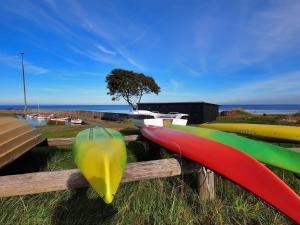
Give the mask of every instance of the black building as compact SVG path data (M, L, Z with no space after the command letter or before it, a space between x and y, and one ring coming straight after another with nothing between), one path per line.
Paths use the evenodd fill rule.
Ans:
M138 110L159 111L157 112L163 113L176 112L189 114L189 118L188 123L191 124L198 124L212 121L217 119L219 109L219 105L210 103L200 102L172 102L170 103L139 103L138 106Z

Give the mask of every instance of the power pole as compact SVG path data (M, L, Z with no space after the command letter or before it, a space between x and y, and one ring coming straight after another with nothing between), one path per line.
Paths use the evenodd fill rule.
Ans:
M24 100L24 111L26 115L27 110L27 106L26 91L26 87L25 76L24 61L23 62L24 53L22 52L19 54L21 55L22 63L22 70L23 80L23 84Z

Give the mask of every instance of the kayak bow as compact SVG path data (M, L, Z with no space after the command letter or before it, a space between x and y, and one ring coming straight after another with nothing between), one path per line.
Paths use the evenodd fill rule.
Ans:
M111 203L122 179L126 164L126 148L122 134L112 129L97 127L81 131L76 137L75 143L73 146L73 157L76 164L83 175L93 188L106 203Z

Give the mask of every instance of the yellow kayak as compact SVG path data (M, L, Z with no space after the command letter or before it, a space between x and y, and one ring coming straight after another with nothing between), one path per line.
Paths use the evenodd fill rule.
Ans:
M235 133L243 134L256 137L268 138L285 140L294 141L300 141L300 127L292 126L275 125L255 124L232 123L205 123L198 126L206 128Z
M83 175L93 188L106 203L112 203L114 196L118 189L125 169L127 156L126 153L126 148L122 134L112 129L99 127L82 130L76 137L75 143L73 146L73 157L76 164Z

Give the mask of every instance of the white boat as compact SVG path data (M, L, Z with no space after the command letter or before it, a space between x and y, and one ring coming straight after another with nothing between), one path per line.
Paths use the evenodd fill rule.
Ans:
M145 125L159 126L163 128L164 124L181 125L185 126L187 124L188 120L188 114L184 114L176 112L171 112L167 114L162 114L157 112L153 112L145 110L137 110L132 112L132 116L134 124L138 127L141 127Z
M36 118L38 120L46 120L50 119L50 116L42 115L40 114L35 117L33 118Z
M63 118L51 118L50 120L52 121L65 122L69 120L69 118L67 117Z
M35 113L31 114L28 114L27 113L26 118L33 119L39 115L37 114L33 114Z
M82 124L83 122L83 120L81 119L71 119L70 123L71 121L71 124Z

